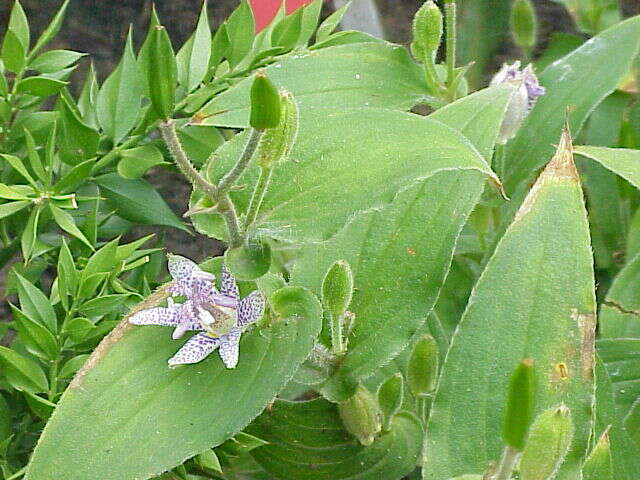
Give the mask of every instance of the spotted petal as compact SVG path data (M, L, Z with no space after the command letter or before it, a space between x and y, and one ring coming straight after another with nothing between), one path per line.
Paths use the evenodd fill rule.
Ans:
M241 331L238 329L234 329L227 334L220 337L220 350L219 352L223 362L227 368L231 369L235 368L238 362L239 354L239 343L241 335Z
M235 278L230 272L225 265L222 266L221 285L221 294L229 296L235 298L239 298L239 291L236 282Z
M168 308L162 307L156 307L144 310L143 310L133 315L129 318L129 323L137 325L148 325L177 326L180 322L182 313L180 308L172 307Z
M197 363L204 359L220 345L220 339L212 337L205 333L198 333L188 340L178 352L171 358L168 361L169 366L174 366L182 364L190 364Z
M255 322L261 318L264 312L265 304L265 297L260 291L256 290L242 300L241 301L238 308L238 326L245 326Z

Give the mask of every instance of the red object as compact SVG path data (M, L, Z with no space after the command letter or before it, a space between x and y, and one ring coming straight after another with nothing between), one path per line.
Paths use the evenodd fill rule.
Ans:
M260 32L264 28L271 22L276 15L281 5L283 0L249 0L255 17L256 25L256 32ZM312 3L313 0L286 0L286 6L287 14L290 14L302 6Z

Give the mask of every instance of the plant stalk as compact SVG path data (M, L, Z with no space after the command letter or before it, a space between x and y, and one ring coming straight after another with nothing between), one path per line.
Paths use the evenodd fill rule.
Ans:
M451 100L455 99L455 92L452 91L455 77L456 47L456 24L457 20L456 15L456 5L455 0L447 0L445 4L446 39L446 57L447 77L446 82Z
M507 480L511 479L512 474L520 454L518 450L510 446L506 446L503 453L498 469L492 480Z
M222 215L225 220L229 234L229 246L233 248L241 246L244 240L244 237L240 225L235 207L228 194L226 193L219 197L217 208L218 212Z
M272 167L261 167L260 175L249 204L245 221L245 229L250 227L255 222L271 180L273 169Z
M176 134L175 122L171 119L159 123L159 128L163 138L176 164L185 177L189 180L192 185L200 190L215 201L219 193L217 188L209 182L197 171L188 158Z
M335 355L340 355L345 352L344 345L342 327L342 320L340 316L335 316L328 311L325 312L329 316L330 324L331 337L332 351Z
M258 147L260 139L264 131L261 129L250 128L249 138L239 159L232 169L226 174L222 178L218 184L218 190L221 194L227 192L244 172Z

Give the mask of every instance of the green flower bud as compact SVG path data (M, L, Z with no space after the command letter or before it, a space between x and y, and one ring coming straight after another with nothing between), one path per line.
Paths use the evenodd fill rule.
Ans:
M274 128L279 125L281 112L280 96L275 86L268 78L265 72L261 70L256 73L251 89L250 97L251 101L250 124L253 128L260 129Z
M554 477L559 467L563 462L572 440L573 434L573 426L570 411L566 406L562 405L544 411L538 416L531 427L529 436L520 463L520 480L546 480Z
M583 480L613 480L613 469L608 428L601 436L597 443L585 461L582 470Z
M275 163L286 160L294 144L298 129L298 110L297 105L292 95L286 91L281 91L280 95L281 103L281 114L279 124L274 128L266 130L261 139L257 155L257 163L264 168L269 168Z
M404 396L403 379L401 373L397 373L385 381L379 388L377 395L379 404L383 417L383 428L386 432L390 429L390 425L395 415L400 409L402 405Z
M360 443L365 446L371 445L375 439L376 435L381 431L381 413L380 408L374 395L363 386L359 385L354 395L345 401L338 404L338 410L344 426L347 431L357 438Z
M339 317L345 313L352 299L353 285L353 275L349 263L343 260L339 260L330 267L325 276L322 285L322 302L328 312L335 318Z
M439 48L443 32L443 16L439 8L432 0L427 0L416 13L413 20L412 28L413 40L411 44L412 52L415 58L421 61L428 55L434 55Z
M533 362L531 359L523 359L518 365L512 374L508 388L507 402L503 426L503 440L509 446L521 452L524 447L525 441L533 415L535 396L534 391L535 383L534 379Z
M231 272L240 280L254 280L264 275L269 270L271 263L271 250L269 245L265 242L257 240L249 240L243 246L228 249L225 254L225 263Z
M530 0L515 0L511 12L510 22L511 26L511 31L515 44L519 47L525 50L530 50L536 45L537 29L537 17L533 6Z
M438 356L438 347L434 339L431 335L423 335L416 343L411 354L408 366L407 375L407 380L412 394L416 397L423 395L432 393L435 389L437 381L439 359Z

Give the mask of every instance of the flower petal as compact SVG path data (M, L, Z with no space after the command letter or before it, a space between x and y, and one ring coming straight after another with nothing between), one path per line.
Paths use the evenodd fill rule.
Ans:
M173 366L183 364L191 364L199 362L205 358L220 345L221 341L217 338L214 338L205 333L198 333L189 339L177 353L170 359L168 361L169 366Z
M224 264L222 267L221 284L221 294L229 296L238 299L239 297L239 291L236 282L235 278L227 268Z
M169 273L176 282L182 282L190 278L194 272L200 270L196 263L186 258L179 255L167 254Z
M238 308L238 326L245 326L255 322L261 318L264 312L265 304L265 297L260 291L256 290L243 299L241 301Z
M182 314L181 308L172 307L168 308L162 307L155 307L149 309L143 310L133 315L129 318L129 323L137 325L150 325L173 326L177 326L180 322Z
M226 335L220 336L220 348L219 353L222 360L226 367L230 369L235 368L238 362L239 354L239 342L241 335L241 331L238 329L234 329Z

